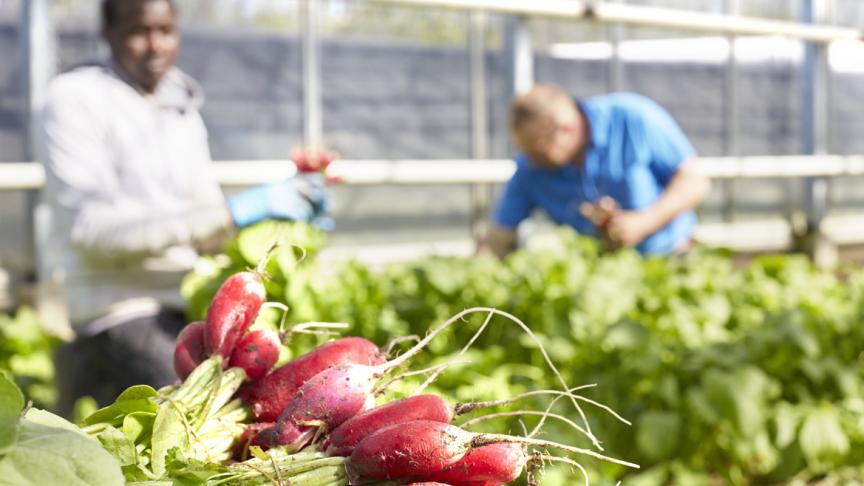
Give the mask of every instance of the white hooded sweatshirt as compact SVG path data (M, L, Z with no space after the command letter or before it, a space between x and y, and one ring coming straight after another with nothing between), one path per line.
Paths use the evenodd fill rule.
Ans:
M198 110L203 102L201 87L177 68L170 70L152 95L137 90L111 62L77 68L52 80L43 113L40 147L47 178L43 199L50 212L49 232L40 252L40 272L63 277L70 321L77 327L105 314L122 314L136 307L132 303L161 304L183 308L179 290L180 280L195 261L194 243L208 239L230 227L231 221L221 190L214 178L206 130Z

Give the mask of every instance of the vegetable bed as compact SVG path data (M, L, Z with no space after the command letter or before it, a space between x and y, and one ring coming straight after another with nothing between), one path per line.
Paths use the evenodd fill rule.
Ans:
M858 267L828 273L817 270L801 255L770 255L757 258L745 268L735 268L728 252L697 249L684 258L644 259L629 251L602 255L594 242L562 229L553 245L518 252L502 263L492 259L430 258L375 270L357 262L324 266L315 262L314 251L323 244L323 235L307 228L267 224L244 231L227 252L187 277L185 291L191 300L190 315L199 317L215 283L234 271L251 266L276 234L305 248L309 253L297 264L298 250L272 259L267 298L288 304L288 322L323 321L352 323L350 333L381 343L396 335L424 334L431 323L441 322L461 310L480 305L499 309L519 317L537 334L569 384L597 384L584 394L613 408L634 425L629 427L604 412L589 418L607 454L641 464L640 471L585 461L596 484L612 484L626 475L626 484L785 484L795 481L863 481L864 477L864 391L862 386L864 335L864 275ZM467 356L471 363L442 375L431 389L464 401L503 398L528 390L557 385L538 350L517 327L496 316ZM414 362L419 368L444 361L472 336L483 317L474 315L471 325L450 327ZM589 445L576 433L558 426L546 428L545 437L570 444ZM549 466L543 484L573 484L569 470ZM490 423L490 430L521 430L517 419ZM309 347L308 336L293 342L294 349ZM531 408L543 409L546 402L536 401Z
M142 385L131 388L76 426L28 404L10 376L0 375L0 484L137 484L150 486L244 484L340 485L355 484L532 484L554 485L623 483L629 485L857 484L864 481L864 366L864 272L854 266L829 273L818 271L803 257L788 255L761 256L744 268L735 268L727 252L697 249L685 257L644 259L630 251L602 254L594 242L563 230L545 247L519 251L503 262L490 258L431 258L373 269L355 261L324 265L314 255L325 242L325 235L305 225L269 222L241 231L224 254L204 260L184 281L190 323L174 350L178 384L158 390Z

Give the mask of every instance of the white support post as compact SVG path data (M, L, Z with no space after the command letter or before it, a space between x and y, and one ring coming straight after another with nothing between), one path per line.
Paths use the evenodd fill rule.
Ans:
M21 109L24 146L23 153L25 160L36 160L36 139L38 131L38 113L44 102L49 81L56 71L56 42L50 10L51 1L45 0L23 0L21 4L18 40L20 81L23 95ZM21 229L27 236L28 241L27 248L35 249L35 229L32 215L38 200L38 193L27 192L25 207L27 215L23 217L26 227ZM34 261L38 257L34 254L27 256Z
M323 140L322 97L320 89L321 79L320 52L320 41L318 33L318 21L317 10L319 2L315 0L300 0L299 4L302 33L303 59L302 63L303 75L303 117L304 144L308 147L320 147Z
M828 45L809 42L805 46L805 55L802 67L802 153L822 156L828 153L830 97L830 67L828 63ZM804 227L799 229L794 228L798 249L811 255L819 265L828 265L832 263L836 252L821 232L821 226L827 212L828 200L828 180L823 177L810 177L803 180ZM804 22L813 23L823 23L832 21L832 2L828 0L803 0L802 13Z
M23 96L22 114L24 133L24 160L31 160L35 159L35 137L38 111L43 104L48 83L56 71L56 44L48 0L23 0L20 12L20 26L18 43L21 81Z
M526 91L534 84L533 46L527 26L528 18L523 16L509 16L506 21L505 28L505 48L509 63L509 77L511 93L515 94Z
M487 159L489 155L488 105L486 83L486 53L485 44L486 22L486 14L482 12L468 12L468 48L471 95L472 158L477 159ZM489 184L473 183L471 187L471 230L475 239L486 233L487 229L486 223L491 202L491 188Z
M729 55L725 68L723 113L724 119L724 144L723 151L725 156L738 156L737 122L738 114L738 67L736 53L736 36L731 34L727 36ZM735 207L734 181L729 180L722 183L723 203L722 214L724 222L730 222L734 219ZM727 15L736 16L739 12L739 0L724 0L724 10Z
M620 45L625 36L625 28L623 24L619 23L612 23L607 28L607 33L611 50L611 54L608 67L608 91L615 92L625 89L623 66L620 54Z

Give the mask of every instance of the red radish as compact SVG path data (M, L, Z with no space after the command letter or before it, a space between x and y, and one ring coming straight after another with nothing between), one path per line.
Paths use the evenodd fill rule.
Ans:
M359 442L352 452L347 469L353 483L365 479L375 480L427 478L460 461L471 451L490 444L509 443L532 445L543 448L553 448L572 453L580 454L639 469L639 465L608 457L593 451L539 439L498 434L472 433L455 426L433 421L420 420L389 426L376 432Z
M314 439L318 431L317 427L307 426L297 426L289 421L280 421L260 431L252 437L250 444L258 446L265 450L278 445L283 450L288 453L293 453L301 449Z
M278 445L283 446L290 450L299 450L320 431L327 432L359 413L369 409L374 405L373 388L380 374L380 367L351 364L328 368L319 373L302 385L280 415L274 427L264 431L254 440L255 444L266 448Z
M378 347L370 341L357 337L348 337L329 342L281 366L255 383L241 388L240 395L249 406L257 420L263 422L271 422L276 420L300 387L311 378L329 367L349 363L368 365L377 365L384 362L384 357Z
M406 483L406 486L503 486L504 483L495 482L487 481L475 481L455 483L446 483L431 481L425 481L421 482L416 482Z
M326 369L312 378L301 386L278 418L276 428L290 431L291 440L296 440L298 433L306 432L304 428L315 428L316 432L331 430L370 405L377 382L391 371L405 364L425 347L440 332L469 313L480 311L505 315L522 326L530 334L530 329L513 316L491 308L476 308L463 311L429 332L420 342L400 356L380 365L372 366L353 363ZM605 457L593 451L536 439L490 434L473 434L450 425L426 420L422 420L393 426L384 430L407 429L410 424L425 424L433 438L425 438L420 434L413 438L417 451L406 450L396 454L409 457L413 451L433 455L433 459L424 458L410 463L410 467L418 466L413 475L428 475L458 460L472 447L500 442L512 442L556 448L576 453L580 453L627 465L632 464ZM377 460L365 457L362 452L356 456L365 444L383 432L378 431L360 442L352 452L351 461L361 476L374 472L376 468L368 464ZM393 459L395 470L409 467L404 459ZM382 448L377 453L384 457L380 462L391 456L390 449ZM430 446L436 438L440 441L444 436L450 439L439 444L436 451ZM385 468L383 475L390 475L390 468ZM271 432L270 437L282 435ZM290 442L291 446L297 447L298 443ZM381 479L371 475L369 479Z
M301 385L277 418L277 428L282 427L291 432L287 435L268 432L266 436L279 440L268 445L297 446L292 442L282 442L286 439L296 440L296 433L306 427L314 427L318 430L329 431L355 415L374 406L374 394L375 386L379 380L392 370L406 363L418 353L439 333L469 311L464 311L431 331L413 347L398 357L386 362L373 366L355 363L350 363L325 369Z
M431 331L413 347L398 357L384 363L374 366L352 363L327 369L316 375L297 389L296 394L287 404L277 420L277 429L281 428L289 433L281 433L271 430L265 432L265 445L273 446L278 445L293 447L303 447L294 442L298 437L306 440L305 436L298 436L304 427L314 427L318 430L329 431L336 427L346 420L372 406L374 398L375 386L379 380L392 370L406 363L418 353L440 332L466 314L478 309L469 309L458 314ZM500 313L498 310L482 308L478 310ZM267 439L276 441L266 445Z
M306 150L296 149L291 152L291 159L296 165L298 172L303 173L323 172L338 155L332 151L309 149Z
M462 459L440 471L423 478L426 480L444 482L452 484L463 484L470 481L492 481L503 483L514 481L519 477L527 461L527 457L521 445L513 443L495 443L471 449Z
M267 330L254 330L241 339L234 349L230 357L229 366L242 368L246 373L248 381L254 382L266 375L278 360L281 346L279 335L275 332Z
M228 278L221 286L214 297L207 311L204 338L205 349L208 355L219 355L227 360L231 355L237 342L245 333L256 317L261 306L266 298L266 292L259 269L251 272L243 272L237 273ZM266 260L266 256L259 265L261 271Z
M431 420L449 424L455 417L478 409L508 404L529 396L544 395L559 395L552 403L565 396L569 396L569 393L553 390L533 390L505 399L480 402L470 402L451 405L436 395L420 395L412 396L384 404L352 417L334 429L323 443L325 451L332 456L348 456L355 445L362 439L385 426L417 420Z
M362 478L380 480L421 477L429 476L457 462L468 452L474 434L448 424L425 420L418 420L384 428L362 440L354 449L349 459L351 472Z
M271 427L275 424L272 423L253 423L246 426L242 433L235 443L233 449L234 458L240 460L245 460L248 452L248 448L252 441L261 431Z
M325 451L332 456L349 456L355 445L361 440L376 431L390 425L417 420L430 420L445 423L450 423L454 416L454 408L446 403L443 399L435 395L418 395L405 398L379 406L350 418L334 429L329 435L324 444Z
M202 362L207 358L204 346L204 321L197 321L188 324L181 330L177 337L174 351L173 362L175 371L178 377L183 380Z
M406 483L406 486L503 486L504 483L488 481L475 481L455 483L451 484L439 482L431 481L425 481L421 482L416 482Z

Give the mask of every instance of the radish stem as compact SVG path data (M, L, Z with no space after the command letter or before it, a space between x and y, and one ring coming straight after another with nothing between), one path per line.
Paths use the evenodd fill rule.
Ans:
M460 360L455 359L427 368L419 370L406 372L396 376L379 385L373 392L373 396L378 396L384 393L389 386L393 383L408 377L433 372L436 376L445 369L453 365L470 363L470 360ZM411 396L416 395L413 392Z
M484 445L503 442L530 445L546 448L556 449L576 454L586 455L593 458L637 469L641 467L637 464L607 456L598 453L592 450L567 445L545 440L525 437L519 437L500 434L489 434L483 433L475 436L471 441L471 447L479 447Z
M462 356L474 343L485 330L491 320L493 314L490 312L487 316L482 325L474 334L469 341L457 354L457 356ZM412 392L412 396L420 394L424 390L438 377L443 370L437 372L432 375L423 383Z
M536 415L555 418L560 420L585 435L584 429L576 423L569 419L561 415L545 411L529 410L517 410L519 411L500 412L486 415L472 419L460 424L460 427L465 428L469 427L480 422L497 418L527 415Z
M379 376L382 376L391 370L400 366L415 356L441 332L452 324L470 314L481 312L500 315L512 321L528 334L538 347L545 361L565 389L569 389L563 377L554 364L537 336L529 327L516 317L506 312L494 308L482 307L476 307L463 310L446 321L429 331L425 337L413 347L400 356L379 366ZM575 398L570 397L571 402L579 413L589 438L595 447L600 448L600 443L591 431L587 418Z

